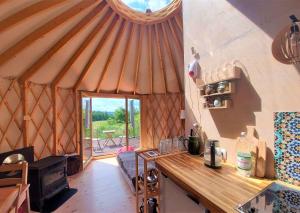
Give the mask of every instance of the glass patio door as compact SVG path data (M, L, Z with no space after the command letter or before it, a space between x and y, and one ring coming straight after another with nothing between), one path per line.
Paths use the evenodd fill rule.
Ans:
M92 118L93 140L93 156L98 156L109 155L117 153L122 147L126 146L126 99L122 98L113 98L93 97L92 106Z
M93 156L103 156L115 154L121 151L133 150L140 147L140 100L131 98L121 97L112 98L104 97L86 97L82 97L82 134L83 160L85 162Z
M140 147L140 134L141 129L140 116L141 113L140 108L140 100L138 99L127 99L128 107L127 106L128 118L128 145L129 149L136 149Z
M83 165L85 165L91 159L92 155L92 137L93 139L92 130L92 98L86 97L82 97L81 102L82 125L81 129L82 151L82 157Z

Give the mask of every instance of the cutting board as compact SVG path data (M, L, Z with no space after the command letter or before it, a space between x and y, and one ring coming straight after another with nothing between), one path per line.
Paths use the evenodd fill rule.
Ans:
M257 159L256 176L259 177L265 177L266 165L266 142L262 140L259 140L258 147L258 155Z

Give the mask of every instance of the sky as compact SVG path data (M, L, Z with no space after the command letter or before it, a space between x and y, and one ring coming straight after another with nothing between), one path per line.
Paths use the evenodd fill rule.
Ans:
M109 112L113 112L120 107L125 108L125 99L107 98L93 98L92 101L92 110L95 111ZM138 109L139 107L139 100L134 100L134 107ZM85 108L85 104L83 104L83 108Z
M165 7L173 1L171 0L122 0L125 4L133 9L143 12L145 12L148 6L148 4L150 8L153 12L161 9Z

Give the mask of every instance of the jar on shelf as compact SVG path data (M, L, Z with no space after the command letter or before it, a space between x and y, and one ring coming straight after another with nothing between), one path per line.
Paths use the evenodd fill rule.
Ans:
M214 88L213 85L210 84L206 86L205 90L205 94L208 95L213 93L214 92Z
M218 83L217 91L220 93L226 92L225 91L228 86L228 81L222 81Z
M219 98L215 98L213 103L214 107L221 107L222 106L222 102L221 98L217 97Z

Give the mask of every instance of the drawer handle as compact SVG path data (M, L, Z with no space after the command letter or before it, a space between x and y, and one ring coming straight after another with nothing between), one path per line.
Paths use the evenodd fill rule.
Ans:
M194 196L190 194L185 195L188 197L194 202L198 205L200 204L199 200Z

